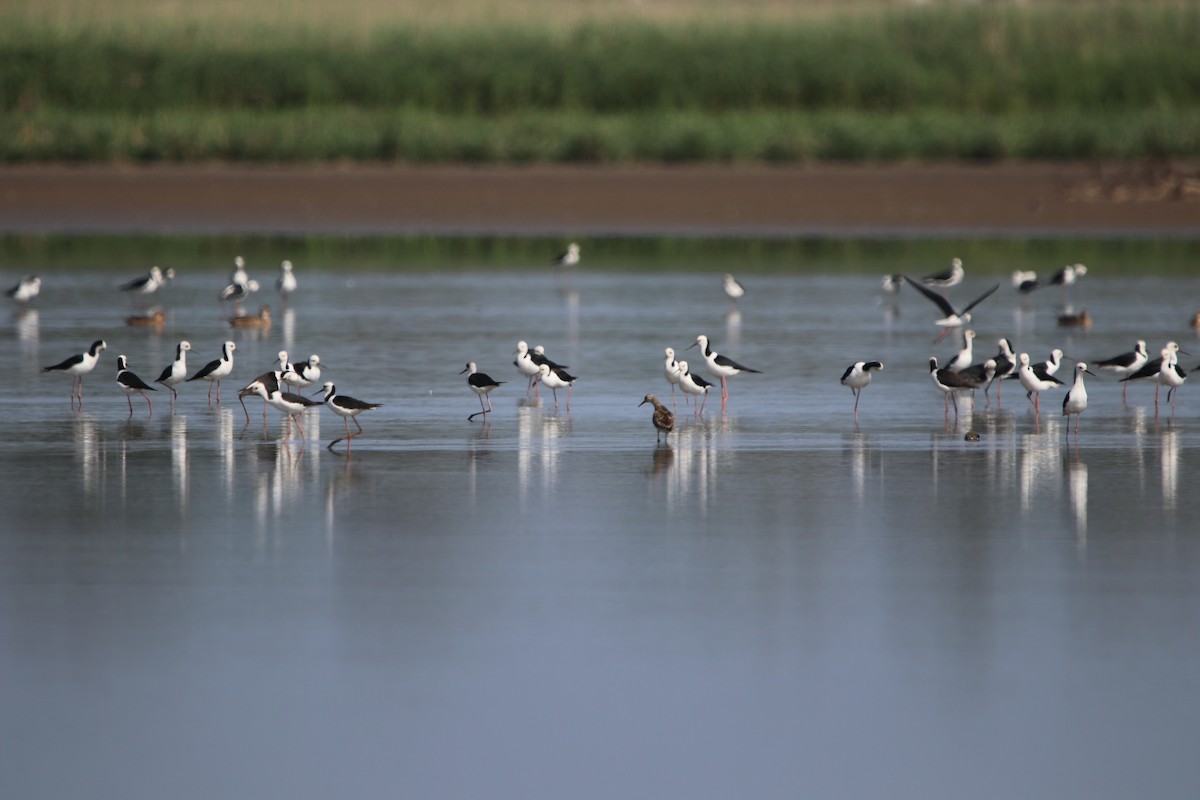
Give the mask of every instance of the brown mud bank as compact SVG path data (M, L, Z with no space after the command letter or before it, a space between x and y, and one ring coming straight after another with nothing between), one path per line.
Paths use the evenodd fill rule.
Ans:
M1193 165L1002 164L998 165L826 165L776 168L748 166L645 167L473 167L165 165L137 166L0 166L0 232L351 234L739 235L920 236L961 235L1036 236L1200 236L1200 171Z

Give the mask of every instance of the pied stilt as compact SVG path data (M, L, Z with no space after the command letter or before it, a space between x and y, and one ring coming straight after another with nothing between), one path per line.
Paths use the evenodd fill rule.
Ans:
M928 286L934 286L942 288L950 288L962 282L964 275L964 271L962 263L958 257L952 259L950 267L945 270L925 276L921 282Z
M83 376L91 372L96 366L100 353L107 348L106 341L96 339L85 353L73 355L57 364L43 368L42 372L62 372L72 376L71 399L72 410L75 408L75 400L78 396L80 410L83 404Z
M975 332L969 328L962 331L963 342L963 346L956 356L947 363L945 369L954 372L958 372L970 366L973 360L973 342L976 336Z
M1063 405L1063 416L1068 417L1072 414L1076 415L1075 426L1075 433L1077 438L1080 416L1088 405L1088 395L1084 384L1083 373L1095 375L1088 368L1086 362L1077 362L1075 367L1073 384L1064 398Z
M139 377L128 369L128 363L126 355L119 355L117 361L117 368L116 381L119 387L125 392L129 409L129 416L132 417L133 412L131 400L132 393L140 393L146 400L149 407L149 416L152 416L153 410L152 403L149 396L145 394L146 390L155 391L155 388L147 384Z
M1149 360L1145 340L1138 340L1133 350L1108 359L1092 362L1097 368L1109 370L1123 378L1131 376L1143 367ZM1123 403L1126 399L1127 384L1122 384Z
M745 292L744 288L732 275L727 273L723 277L723 289L727 296L734 302L744 296Z
M945 296L913 280L904 275L906 281L919 291L939 308L945 316L935 321L935 325L944 329L935 339L935 343L948 334L952 329L960 327L970 322L971 318L970 310L997 291L1000 285L996 283L992 288L975 299L960 310L956 310Z
M205 380L210 382L208 398L210 409L212 405L212 397L214 385L216 389L217 399L217 405L220 406L220 384L221 380L231 374L233 367L233 353L236 349L236 344L232 341L226 341L223 346L221 357L208 363L186 381Z
M567 267L573 266L579 263L580 259L580 247L576 242L571 242L568 246L566 251L557 256L552 262L553 265Z
M486 374L478 372L476 363L472 361L467 363L465 368L459 374L468 373L467 382L472 391L476 393L480 400L481 406L481 412L476 412L468 417L468 421L472 421L474 417L482 414L486 420L486 414L493 410L488 396L486 407L484 407L484 398L505 382L496 381Z
M760 371L743 366L729 358L719 354L711 348L709 339L705 334L700 334L689 348L700 346L703 352L708 372L715 377L719 378L721 383L722 411L726 409L728 397L727 384L727 378L743 373L760 373Z
M850 388L855 398L854 409L854 419L857 420L857 412L861 391L871 383L872 377L871 371L882 370L884 365L878 361L858 361L847 368L840 379L841 384Z
M712 384L700 376L691 373L687 361L679 361L679 387L687 395L702 396L702 403L693 411L696 416L702 415L706 401L708 392Z
M343 418L346 429L346 435L333 440L326 448L331 450L335 444L343 440L347 440L347 450L349 451L352 438L364 432L356 417L363 412L379 408L381 404L365 402L349 396L338 394L333 381L325 381L322 388L325 393L324 404L337 415ZM358 432L352 434L349 427L349 420L354 420Z
M557 397L556 393L558 388L567 388L566 411L570 411L571 390L576 377L571 375L562 367L552 367L548 364L544 363L539 366L539 381L551 388L555 402L555 410L558 410Z
M276 289L281 296L282 302L286 305L291 295L298 287L298 283L293 270L293 264L288 260L283 260L280 264L280 271L275 283Z
M1031 366L1029 357L1027 353L1021 353L1019 357L1018 378L1023 386L1027 391L1027 397L1033 404L1035 408L1035 415L1040 419L1040 393L1063 385L1061 381L1045 371L1044 364Z
M513 363L521 375L527 378L527 389L526 396L536 390L539 367L535 361L526 341L522 340L517 342L516 357Z
M41 283L40 277L33 275L25 275L16 284L5 292L6 296L10 297L16 302L22 304L30 302L40 293Z
M165 386L172 392L171 406L173 412L177 396L177 392L174 387L185 380L187 374L186 355L191 349L190 342L183 340L177 344L175 358L173 362L165 368L155 382Z

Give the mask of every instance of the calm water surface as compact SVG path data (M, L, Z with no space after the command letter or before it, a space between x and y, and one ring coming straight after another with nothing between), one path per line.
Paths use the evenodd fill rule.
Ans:
M956 421L927 379L926 358L950 358L956 344L931 345L935 308L909 290L886 303L874 275L744 275L748 296L732 311L716 274L679 270L551 275L482 266L453 274L299 271L300 292L267 335L229 332L215 299L227 269L181 275L163 297L169 320L161 333L124 326L131 304L114 289L131 271L50 272L35 311L5 313L0 454L0 774L14 797L723 797L1194 797L1200 714L1200 511L1196 502L1200 408L1191 385L1155 414L1152 386L1131 387L1127 405L1111 376L1094 377L1077 444L1057 414L1062 392L1048 393L1039 422L1016 384ZM1006 286L976 311L977 352L988 357L1002 334L1039 360L1057 345L1076 358L1112 357L1143 337L1154 351L1171 338L1200 353L1189 320L1200 278L1087 276L1070 297L1098 320L1088 334L1056 328L1058 289L1022 301ZM323 448L344 426L327 410L302 418L311 441L283 440L279 414L248 402L250 425L233 396L285 348L297 359L315 352L342 392L386 405L366 415L351 458ZM660 373L664 346L685 350L699 332L761 374L733 379L728 413L714 396L699 419L680 402L678 432L657 446L642 394L672 395ZM132 418L113 381L118 353L147 381L158 375L181 337L193 342L192 370L216 356L226 337L239 345L220 409L208 409L202 384L182 385L176 415L160 390L151 416L137 397ZM517 339L541 345L579 377L570 405L528 401L511 361ZM79 414L68 407L69 378L39 372L97 339L109 341ZM502 381L489 424L466 421L479 404L458 373L469 359ZM887 367L864 393L857 426L840 372L854 359L881 359ZM971 299L997 279L970 274L953 297Z

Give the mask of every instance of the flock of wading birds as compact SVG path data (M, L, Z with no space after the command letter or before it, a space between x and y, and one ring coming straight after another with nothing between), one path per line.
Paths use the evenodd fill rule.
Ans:
M972 310L999 289L999 283L959 309L939 290L961 284L965 273L960 259L954 258L949 269L915 280L905 275L885 275L882 290L893 295L907 283L931 301L943 315L933 323L941 329L935 343L956 330L962 338L962 349L944 366L929 358L930 381L943 393L947 418L952 398L957 419L959 395L984 389L986 397L995 380L1019 380L1040 420L1040 393L1066 385L1056 376L1065 354L1056 347L1046 361L1034 364L1027 353L1015 354L1007 338L999 338L999 353L979 363L973 363L975 332L968 328ZM290 362L286 351L279 352L277 368L260 375L237 392L245 412L244 397L259 396L264 402L264 429L267 405L284 413L289 437L293 421L302 438L306 436L297 416L310 407L324 405L344 420L346 434L329 443L329 449L364 432L356 417L381 406L338 393L333 381L324 381L316 394L325 394L320 403L288 387L300 390L316 385L321 379L320 358L314 354L305 362ZM1157 358L1151 359L1142 339L1131 351L1092 364L1120 375L1122 383L1149 379L1156 384L1155 405L1157 411L1161 386L1168 387L1167 401L1174 407L1175 393L1188 376L1178 362L1179 344L1168 341ZM225 341L220 359L210 361L189 377L186 360L191 344L183 340L176 346L176 356L154 382L171 390L173 411L179 383L201 380L209 383L209 405L220 402L220 381L232 374L235 342ZM557 390L567 389L566 408L570 411L570 392L576 378L546 356L543 346L531 348L520 340L513 364L528 381L526 393L538 394L539 384L550 388L558 411ZM267 305L254 315L240 313L240 302L259 290L260 284L247 275L244 260L238 255L227 285L217 297L234 303L239 312L226 320L234 328L269 328L272 320ZM674 394L677 385L686 397L696 397L695 415L702 415L712 383L692 371L686 360L676 360L676 351L665 348L664 375ZM96 340L87 350L42 370L72 375L71 408L83 407L83 377L94 369L107 342ZM691 347L700 347L707 373L720 382L722 411L728 403L727 379L742 373L759 373L715 351L706 335L700 334ZM1083 264L1066 266L1044 282L1028 271L1013 272L1012 286L1024 295L1048 285L1071 286L1088 272ZM1075 416L1075 435L1088 400L1083 374L1094 375L1086 362L1076 362L1074 378L1062 402L1062 416ZM855 421L862 392L871 382L873 373L883 369L881 361L857 361L846 368L839 382L853 392ZM468 421L491 412L490 393L504 384L479 371L475 362L469 362L459 374L466 374L468 386L479 398L481 410L470 415ZM116 385L125 393L132 417L132 394L142 395L152 416L153 404L146 392L157 390L130 370L126 356L117 359ZM155 266L147 273L119 287L134 296L152 297L175 276ZM652 404L651 420L658 439L674 430L675 414L653 394L646 394L640 405ZM20 305L31 302L41 290L38 276L27 276L5 293ZM281 262L275 285L285 304L298 286L290 260ZM1078 314L1067 312L1058 317L1059 326L1089 328L1092 321L1085 308ZM572 267L580 261L580 245L573 243L551 263L561 267ZM733 275L724 275L723 290L735 304L746 292ZM162 311L126 318L129 325L163 325ZM1200 329L1200 312L1191 324ZM351 432L349 422L354 421L357 431Z

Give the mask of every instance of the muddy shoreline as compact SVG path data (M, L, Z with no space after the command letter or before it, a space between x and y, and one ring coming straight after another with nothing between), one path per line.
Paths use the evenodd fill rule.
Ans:
M991 236L1186 237L1200 236L1200 184L1195 166L1050 164L954 165L825 165L777 168L736 166L664 167L544 167L249 166L221 165L82 166L46 165L0 167L0 233L251 234L476 234L615 236L627 235L866 236Z

